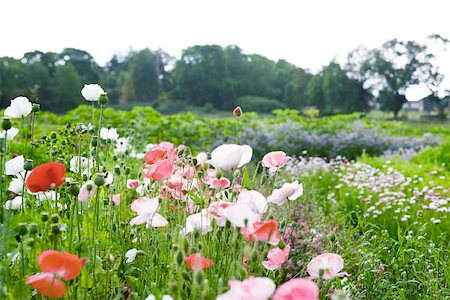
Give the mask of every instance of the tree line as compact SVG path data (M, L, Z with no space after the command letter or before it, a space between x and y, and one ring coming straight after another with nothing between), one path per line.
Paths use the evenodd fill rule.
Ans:
M424 81L434 91L444 77L433 63L433 56L425 45L412 41L390 40L380 47L374 49L358 48L351 52L346 63L342 65L332 61L316 74L283 60L274 61L257 54L246 54L238 46L198 45L185 49L178 60L161 49L153 51L149 49L131 51L125 55L114 55L104 67L98 65L90 53L80 49L66 48L61 53L36 51L25 53L22 59L0 56L0 107L8 106L10 100L19 95L24 95L39 103L43 109L58 112L64 112L79 105L82 99L80 91L85 83L98 83L107 91L111 104L130 105L137 103L151 105L162 111L176 111L182 108L203 107L209 110L229 110L238 104L253 111L266 112L279 108L301 109L312 106L318 108L322 114L348 113L358 111L367 111L373 101L378 101L383 109L391 111L396 115L406 100L403 92L409 85ZM434 40L445 44L449 41L435 34Z

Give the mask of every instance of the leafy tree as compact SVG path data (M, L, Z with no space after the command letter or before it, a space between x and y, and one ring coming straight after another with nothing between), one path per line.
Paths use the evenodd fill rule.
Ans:
M55 77L51 81L51 97L48 99L41 99L41 106L45 109L57 112L63 112L76 107L83 103L81 92L80 92L83 86L83 82L75 68L72 64L68 64L64 65L58 65L55 69Z
M3 108L9 105L11 99L21 95L25 96L28 92L28 85L29 71L26 65L20 61L16 59L8 57L0 58L0 103Z
M81 78L84 83L99 83L102 75L102 70L95 61L91 54L83 50L72 48L66 48L58 55L59 59L58 63L64 62L73 66Z
M230 109L233 105L228 92L224 89L227 76L225 56L221 47L216 45L207 45L205 46L197 46L191 47L183 51L181 59L177 63L174 72L176 83L176 95L182 99L185 99L195 105L200 106L210 103L217 109Z
M358 48L349 55L349 63L347 67L354 77L363 80L366 86L370 88L374 93L379 95L378 100L383 110L392 111L396 119L400 110L403 105L407 100L404 94L405 89L411 85L419 83L430 72L432 65L429 60L434 56L429 54L425 45L412 41L401 41L394 39L383 44L381 48L371 49Z
M144 101L150 103L156 100L160 93L161 86L158 74L158 66L157 57L148 49L144 49L134 55L131 59L130 74L132 79L134 90L135 97L139 98L134 100Z

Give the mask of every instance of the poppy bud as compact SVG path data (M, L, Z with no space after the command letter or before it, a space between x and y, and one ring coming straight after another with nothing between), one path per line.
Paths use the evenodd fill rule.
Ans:
M241 277L242 278L246 278L247 276L247 271L244 267L240 266L239 267L239 273Z
M70 187L70 193L75 196L77 196L78 195L80 190L78 185L74 184L73 183Z
M114 160L112 161L117 161L117 156L115 155L113 155L112 159Z
M230 229L232 225L230 221L227 219L225 224L225 228L229 229L229 227Z
M278 245L278 247L282 250L285 248L286 244L282 241L280 241Z
M29 171L33 169L33 162L30 160L28 160L24 162L24 170Z
M180 251L178 251L175 256L175 260L178 266L181 266L184 260L183 255L184 254Z
M105 182L104 176L100 175L97 175L94 180L95 185L100 186L102 186Z
M51 227L51 232L55 235L61 234L60 233L60 228L59 224L52 224Z
M41 215L41 221L45 222L48 221L49 217L49 213L47 212L42 212Z
M218 179L222 178L223 174L221 170L219 168L217 171L216 169L215 175L217 179Z
M115 174L120 175L120 167L116 166L114 169Z
M38 231L38 225L35 223L31 223L30 225L29 223L28 229L30 234L36 234Z
M189 273L185 271L183 271L182 274L183 279L189 282L191 281L191 279Z
M210 293L209 289L205 288L202 293L202 295L201 299L211 299L210 294ZM207 286L207 281L206 278L203 284L205 285L203 286Z
M33 112L35 113L40 111L40 105L35 103L32 105L32 112Z
M101 105L105 105L108 101L107 93L104 93L100 95L99 100L98 100Z
M33 247L35 243L35 239L34 238L30 238L25 241L25 242L28 246Z
M94 136L93 136L91 142L91 144L93 147L97 147L98 143L98 137Z
M194 276L194 280L197 285L201 285L202 282L204 277L203 276L203 272L199 271L195 271Z
M27 228L27 223L22 222L18 224L18 231L19 235L23 236L23 235L27 234L28 229Z
M2 122L2 128L3 130L7 130L11 129L12 125L11 121L8 119L3 119Z
M233 115L236 117L240 117L242 114L242 110L240 106L237 106L233 111Z
M240 175L240 170L238 169L236 169L233 173L234 178L238 178Z
M48 235L50 241L53 242L56 240L57 236L55 234L51 233Z
M57 223L59 222L59 218L58 214L53 214L51 217L51 222L53 223Z
M127 175L130 174L131 170L128 166L125 170L125 174Z
M257 261L258 259L258 252L257 250L253 250L251 253L251 258L250 256L251 261Z
M202 248L202 244L200 241L197 245L198 249L201 250Z
M51 139L56 139L57 135L57 133L56 132L52 132L50 136Z
M93 188L92 184L87 184L86 187L86 189L90 192Z

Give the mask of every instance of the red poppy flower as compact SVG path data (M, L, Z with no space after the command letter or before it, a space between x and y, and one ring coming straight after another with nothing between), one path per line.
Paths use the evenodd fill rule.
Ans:
M56 277L58 276L66 280L70 280L76 278L80 273L83 266L87 259L81 259L77 256L73 254L60 252L53 250L46 250L38 256L39 267L42 272L28 277L25 282L27 284L31 284L38 292L47 297L58 298L63 297L66 291L66 285Z
M277 231L278 223L276 220L268 220L266 221L256 221L252 224L248 224L245 228L241 228L241 232L244 236L244 238L247 242L256 241L262 241L274 245L278 245L281 238L279 232Z
M31 171L30 175L26 178L25 184L30 191L34 193L37 192L43 192L60 186L65 181L66 169L64 164L59 162L50 162L38 166Z
M194 253L189 256L184 258L185 261L190 270L203 270L207 269L213 265L213 260L206 258L202 256L198 253Z

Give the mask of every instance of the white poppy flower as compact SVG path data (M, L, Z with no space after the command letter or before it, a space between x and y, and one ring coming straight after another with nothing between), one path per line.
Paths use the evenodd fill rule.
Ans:
M5 163L5 174L8 175L15 175L13 176L20 174L20 173L25 171L24 168L24 157L21 155L10 160Z
M95 161L93 158L89 159L85 157L74 156L70 161L70 170L74 173L80 173L90 176L90 169L92 169L95 165Z
M13 178L9 185L8 190L13 193L16 194L21 194L23 190L24 184L24 182L22 178L18 177L17 178Z
M102 93L103 94L106 92L97 84L85 84L85 85L82 90L81 93L86 100L89 101L98 101Z
M135 259L137 255L137 249L135 248L133 248L129 250L125 253L126 259L127 257L126 263L132 263Z
M25 97L21 96L19 97L14 98L16 99L11 100L11 104L5 110L4 114L6 117L13 118L21 118L26 116L30 114L32 110L32 103Z
M0 131L0 139L5 139L5 133L6 135L6 140L9 141L13 140L13 139L18 133L19 131L20 130L14 127L13 127L6 131Z
M303 195L303 185L298 183L298 181L296 181L292 183L284 183L282 187L279 189L275 189L272 193L267 199L268 202L273 203L279 206L283 205L286 201L286 199L293 200L295 200L302 195Z
M211 155L211 159L206 161L206 162L210 164L216 168L222 169L227 171L241 167L249 162L250 162L253 152L252 148L247 145L225 144L218 147L212 151Z
M4 208L8 210L17 210L21 209L22 205L22 201L23 201L21 196L16 196L14 199L6 201L4 205Z
M115 141L119 138L119 134L117 133L117 129L113 128L108 129L108 128L103 127L100 131L100 138L104 140L108 140Z

